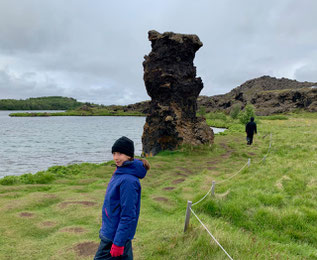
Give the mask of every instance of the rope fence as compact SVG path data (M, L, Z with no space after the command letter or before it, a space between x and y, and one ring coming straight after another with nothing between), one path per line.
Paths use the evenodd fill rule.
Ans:
M208 192L198 201L192 204L192 206L194 206L198 204L202 201L203 201L211 192L213 196L214 194L216 182L217 184L221 184L229 180L234 177L238 174L247 166L249 167L250 165L251 159L249 158L247 163L237 172L228 178L219 182L213 181L212 180L212 185Z
M205 229L208 233L213 239L217 244L225 253L228 257L229 259L233 260L232 258L227 252L221 245L217 240L211 233L201 220L199 218L191 208L190 209L193 214Z
M211 187L205 195L198 201L194 203L191 202L193 201L188 201L187 205L185 221L184 230L185 233L187 231L189 224L190 216L191 212L197 219L216 243L224 252L228 257L229 259L233 260L233 259L221 245L212 234L205 225L199 218L193 210L192 207L198 204L204 200L210 193L214 196L215 190L216 181L212 181L212 185ZM251 158L249 158L247 163L234 174L232 175L228 178L224 180L217 182L217 184L220 184L225 182L231 179L239 174L246 166L250 167L251 163ZM267 152L264 156L258 163L264 162L266 159L270 151L272 144L272 133L270 133L270 138L269 147Z
M272 143L272 133L270 133L270 140L268 150L267 152L263 157L258 163L265 162L266 159L270 151Z

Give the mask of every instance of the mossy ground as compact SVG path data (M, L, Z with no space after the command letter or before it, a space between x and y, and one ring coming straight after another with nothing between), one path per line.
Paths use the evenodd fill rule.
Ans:
M217 135L213 146L190 147L186 146L175 152L165 151L154 157L148 158L152 166L147 176L142 182L142 205L138 229L133 243L135 259L227 259L226 255L213 241L192 214L189 229L184 235L183 229L187 200L197 201L209 190L213 179L217 182L228 179L234 174L251 158L251 166L247 167L234 177L216 186L214 197L209 197L192 208L233 259L317 259L317 131L317 114L288 115L288 120L266 120L262 118L258 125L258 133L252 146L247 146L242 126L230 123L230 130L221 135ZM99 165L86 164L63 167L53 167L39 177L26 176L21 180L2 182L10 185L0 185L0 259L92 259L99 242L98 233L101 221L101 208L107 184L114 170L111 162ZM259 162L267 154L270 141L270 133L272 133L272 146L265 161Z

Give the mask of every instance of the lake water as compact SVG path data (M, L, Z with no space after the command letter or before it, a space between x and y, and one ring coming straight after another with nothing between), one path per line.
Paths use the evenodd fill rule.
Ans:
M122 136L127 136L133 140L135 145L135 154L140 156L142 149L141 138L145 121L145 117L102 117L98 116L80 117L12 117L7 116L13 111L0 111L0 177L7 175L19 175L30 172L34 173L41 170L45 170L49 167L55 165L65 165L84 162L99 163L112 160L111 147L115 140Z
M116 117L94 116L82 117L78 116L70 117L8 117L10 113L19 111L0 111L0 178L7 175L20 175L26 173L34 173L55 165L65 165L84 162L101 163L112 159L111 148L115 140L122 136L127 136L133 140L135 145L135 155L141 155L142 149L142 145L141 138L145 121L145 117ZM224 130L214 128L215 133Z

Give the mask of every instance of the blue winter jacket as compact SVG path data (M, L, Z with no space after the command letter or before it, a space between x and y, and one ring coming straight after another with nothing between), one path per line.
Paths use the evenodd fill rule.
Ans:
M147 171L140 160L135 159L132 161L125 161L122 166L118 167L114 173L108 185L102 210L102 226L100 231L102 235L111 240L116 246L124 246L127 241L133 239L135 234L140 211L141 187L139 180L145 177Z

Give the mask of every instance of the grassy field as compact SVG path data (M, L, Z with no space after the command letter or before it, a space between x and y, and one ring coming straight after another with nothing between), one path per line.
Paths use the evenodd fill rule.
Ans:
M210 188L212 181L216 181L215 196L209 196L202 202L192 208L233 259L317 259L317 114L291 114L280 119L262 117L258 123L258 132L253 146L247 146L242 126L227 123L231 130L215 137L215 142L213 146L192 147L184 146L180 150L172 152L165 151L154 157L149 159L152 167L147 176L142 182L142 205L138 229L133 243L135 259L228 259L192 214L189 229L184 235L183 229L187 200L198 201ZM107 183L115 169L110 162L101 165L89 164L55 167L33 176L28 175L18 178L3 178L0 183L12 185L0 185L0 259L92 259L99 243L98 233L101 222L101 208ZM230 178L248 161L251 157L251 165L242 170L239 174ZM272 145L269 151L270 133L272 133ZM268 153L266 160L261 160Z

